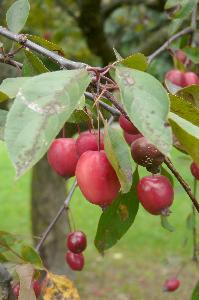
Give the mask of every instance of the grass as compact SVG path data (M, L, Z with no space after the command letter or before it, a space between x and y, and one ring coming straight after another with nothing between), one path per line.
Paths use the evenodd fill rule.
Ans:
M176 228L172 234L161 227L159 217L149 215L140 207L139 212L133 225L124 237L119 241L117 245L107 252L104 259L98 254L93 244L95 234L99 217L101 213L99 208L90 204L84 200L78 189L76 190L72 204L72 213L77 228L82 230L88 235L88 248L86 252L86 264L84 272L78 273L75 280L80 292L82 300L114 299L117 300L160 300L169 299L190 300L191 291L197 279L197 266L190 260L192 252L192 238L191 231L187 229L186 224L187 215L191 212L191 202L178 183L175 180L175 199L172 209L172 213L170 217L170 223ZM8 158L4 144L0 144L0 230L4 230L24 235L25 238L29 238L31 226L30 221L30 189L31 173L29 172L18 181L14 181L14 170ZM174 163L179 169L184 178L192 185L192 180L189 169L190 159L173 149L172 158ZM174 276L183 265L184 267L179 275L182 282L182 286L177 292L170 295L162 292L162 284L168 276Z

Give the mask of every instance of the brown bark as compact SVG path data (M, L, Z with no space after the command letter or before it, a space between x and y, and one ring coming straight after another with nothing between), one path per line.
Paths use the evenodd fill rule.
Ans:
M37 164L33 169L32 180L32 208L31 212L32 218L32 228L33 236L41 236L51 222L57 212L62 204L66 196L66 184L65 180L61 178L55 173L51 169L47 161L46 157L43 157ZM66 241L66 235L68 231L67 216L65 212L59 220L52 230L44 244L41 248L40 254L46 267L52 271L58 274L65 274L69 271L65 263L65 259L66 247L65 245Z
M102 58L104 65L106 65L115 60L114 53L112 47L109 42L104 30L104 22L101 9L101 0L80 0L79 2L80 12L80 16L78 20L79 25L87 41L88 46L93 53Z

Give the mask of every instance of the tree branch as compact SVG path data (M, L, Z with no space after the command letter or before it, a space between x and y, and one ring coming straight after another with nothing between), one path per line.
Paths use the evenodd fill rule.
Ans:
M184 29L174 35L167 40L163 45L150 55L148 57L148 63L150 64L152 60L158 56L164 51L168 48L171 43L176 40L182 36L193 32L193 28L192 27L188 27Z
M176 178L184 189L190 198L194 206L198 212L199 214L199 204L196 199L192 192L190 187L187 183L182 177L179 173L175 168L173 164L172 163L169 158L165 158L164 162L171 171Z
M79 62L75 62L67 59L33 42L29 40L28 40L26 36L22 34L16 34L1 26L0 27L0 35L1 35L22 45L32 50L49 58L54 61L61 66L68 69L77 69L86 68L88 65L84 63Z
M69 203L71 199L77 185L77 181L75 180L65 200L63 204L60 208L58 212L52 221L49 225L45 232L44 232L42 237L37 246L36 245L36 249L38 252L45 241L52 229L55 225L64 211L64 210L68 208Z

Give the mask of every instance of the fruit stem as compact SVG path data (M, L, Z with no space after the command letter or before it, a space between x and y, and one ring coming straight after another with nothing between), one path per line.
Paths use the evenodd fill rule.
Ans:
M198 262L197 249L197 236L196 219L196 213L194 205L192 205L192 209L193 223L192 231L193 239L193 255L192 260L196 262ZM198 179L194 178L193 191L194 196L196 197L197 191L197 180Z
M62 129L62 138L65 138L66 136L66 132L65 123Z
M192 192L190 187L187 183L178 172L175 168L171 161L167 156L164 161L164 162L176 178L182 186L188 195L197 211L199 214L199 204L196 199Z
M68 209L68 206L74 192L77 185L77 181L75 180L65 200L63 204L60 208L56 215L43 234L41 239L37 245L36 248L36 249L38 252L45 241L52 229L57 222L64 211L66 209Z

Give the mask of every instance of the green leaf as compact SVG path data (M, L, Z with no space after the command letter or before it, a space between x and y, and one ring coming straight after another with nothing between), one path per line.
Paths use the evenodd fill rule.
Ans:
M15 1L12 6L8 9L6 16L6 19L8 27L12 32L19 33L23 28L27 20L29 13L30 8L29 1L27 0L17 0L19 1Z
M199 85L191 85L177 91L177 95L185 99L191 103L199 108Z
M116 60L119 61L123 59L123 58L115 48L113 48L114 53L116 57Z
M41 74L49 71L45 66L41 60L34 54L30 51L24 50L26 58L23 64L23 68L22 70L23 76L31 76Z
M116 67L116 81L119 86L121 94L121 100L126 111L129 117L134 124L144 136L160 150L163 154L168 155L171 149L172 143L172 136L171 129L168 125L167 120L169 109L169 98L166 91L163 87L159 81L149 74L142 72L138 70L133 70L128 68L122 67Z
M123 137L122 131L111 127L107 125L107 123L106 122L104 129L104 141L105 151L109 161L114 169L117 175L121 185L121 188L122 192L126 193L130 190L132 183L132 168L131 161L132 161L129 148Z
M55 44L50 41L46 40L43 38L39 36L31 35L27 35L28 39L43 47L49 49L47 50L56 51L61 55L64 56L64 51L59 45Z
M198 64L199 62L199 48L188 47L188 46L184 48L183 49L183 50L186 54L189 59L195 64Z
M12 247L16 241L16 237L10 233L4 231L0 231L0 246L7 247Z
M182 118L185 119L193 124L197 126L199 126L199 109L191 104L190 102L185 99L182 98L175 95L170 95L171 111L172 112L176 114Z
M1 110L0 108L0 140L4 140L4 133L5 125L7 117L8 112L4 110Z
M0 263L3 263L8 262L7 258L5 256L5 254L4 256L1 252L0 255Z
M193 10L195 7L197 3L197 0L167 0L166 5L165 3L165 8L169 14L170 17L177 18L185 18L189 15L190 15Z
M168 31L170 35L172 35L176 33L180 28L183 22L183 19L173 19L170 24L169 27Z
M161 173L160 171L161 175L162 175L168 178L172 185L173 186L174 186L174 182L173 177L167 170L167 169L161 166Z
M4 80L3 81L0 86L0 91L4 93L11 99L11 98L15 98L18 92L20 87L22 87L22 85L26 83L29 79L28 77L19 77L17 78L8 78Z
M169 118L170 123L172 127L172 129L175 135L184 148L191 156L194 161L198 164L199 164L199 150L198 152L199 146L199 127L196 126L184 119L180 117L173 113L170 113Z
M147 69L148 65L146 56L143 55L145 54L139 53L135 53L119 61L119 63L129 68L136 69L141 71L145 71Z
M82 110L75 110L68 120L67 119L67 123L78 123L76 124L83 122L89 122L89 118L86 113Z
M43 269L44 268L43 265L42 261L38 253L38 252L35 251L34 248L30 247L31 246L23 245L21 251L21 255L24 261L27 262L31 263L33 265L37 268Z
M166 216L161 216L161 224L163 228L170 232L172 232L176 229L168 222L168 217Z
M199 281L198 281L193 291L191 298L191 300L198 300L199 298Z
M1 91L0 92L0 103L4 101L9 99L8 95L7 95Z
M120 240L130 227L133 223L137 214L139 206L139 202L137 196L137 185L139 180L139 176L137 168L133 176L133 184L132 189L129 193L125 194L120 194L116 200L103 212L100 218L96 235L95 240L95 245L98 250L102 253L116 244L118 240Z
M36 300L36 297L31 283L34 275L34 266L30 264L26 264L24 265L20 265L16 266L16 271L19 277L20 281L20 289L19 296L18 300Z
M82 69L83 70L74 70L50 72L46 73L30 78L19 90L15 100L8 114L5 131L5 139L10 157L16 169L17 178L22 175L37 162L45 154L51 143L78 105L81 98L91 80L90 76L87 71Z

